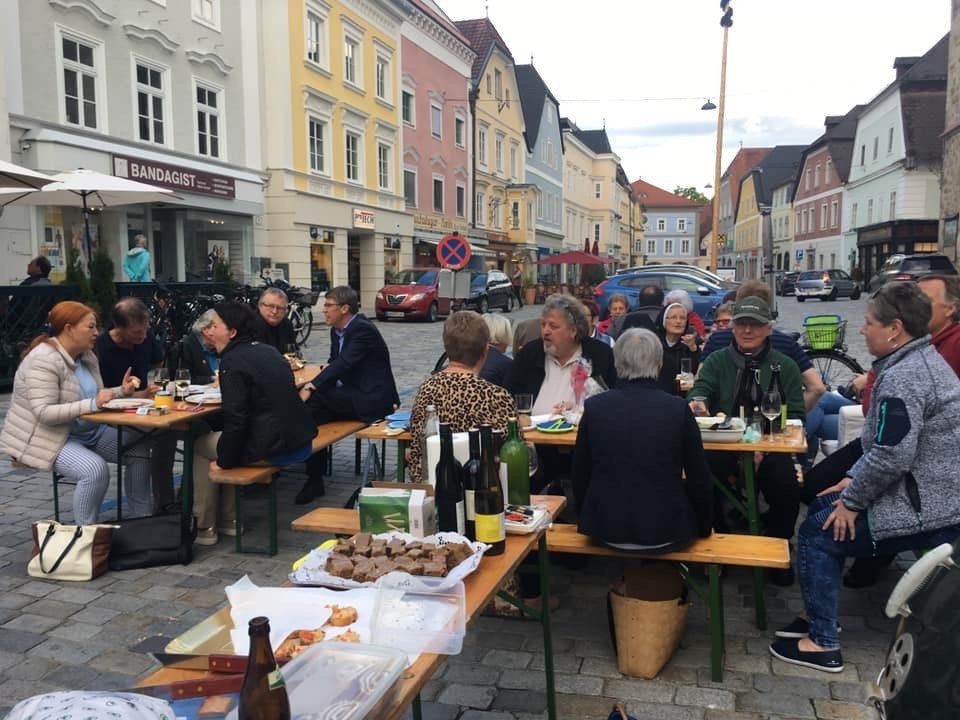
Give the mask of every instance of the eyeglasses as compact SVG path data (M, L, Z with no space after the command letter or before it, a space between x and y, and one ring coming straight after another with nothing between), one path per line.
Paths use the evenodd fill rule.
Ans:
M341 303L333 302L324 302L323 306L326 307L338 307L342 304Z
M260 303L261 307L265 307L269 310L276 312L286 312L288 306L284 305L285 306L276 305L263 302L265 303Z
M724 319L716 319L713 324L720 327L729 327L732 323L732 318L728 318Z

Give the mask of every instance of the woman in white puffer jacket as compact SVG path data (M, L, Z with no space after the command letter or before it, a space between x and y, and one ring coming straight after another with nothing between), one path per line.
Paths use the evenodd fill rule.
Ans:
M11 455L15 461L40 470L52 470L77 483L73 499L74 521L81 525L97 523L100 506L110 481L108 462L117 458L117 430L112 427L82 420L81 415L99 410L111 399L134 392L136 383L128 368L120 387L104 389L97 359L93 351L98 333L96 313L86 305L73 301L63 301L54 306L48 317L53 334L35 338L16 372L10 408L0 435L0 453ZM148 515L152 509L148 451L142 444L125 455L128 515L132 517Z

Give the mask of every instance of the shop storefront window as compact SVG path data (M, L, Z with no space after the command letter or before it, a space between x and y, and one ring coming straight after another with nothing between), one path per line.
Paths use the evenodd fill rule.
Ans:
M333 262L334 234L332 230L322 230L319 234L317 240L311 243L310 247L311 269L311 289L316 292L325 292L330 289L333 272Z
M253 226L251 217L195 211L186 211L183 224L185 276L187 280L212 280L217 277L217 265L224 264L228 268L233 279L239 282L246 282L251 275L250 269L246 265L246 259L252 256L252 242Z

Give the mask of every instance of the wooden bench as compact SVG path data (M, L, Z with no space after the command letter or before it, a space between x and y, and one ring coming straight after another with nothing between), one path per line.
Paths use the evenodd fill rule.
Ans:
M659 554L645 554L640 552L620 550L603 545L580 533L574 525L553 525L546 533L547 547L550 552L556 552L630 559L646 559L668 561L675 563L687 583L707 605L711 632L711 677L716 682L722 681L725 649L723 606L720 566L729 565L756 568L790 568L790 554L787 540L754 535L714 534L707 538L698 539L682 550ZM706 564L707 574L706 586L689 572L687 563Z
M233 485L235 489L235 501L238 526L242 515L242 506L243 488L252 485L268 485L269 491L268 498L269 544L268 555L277 554L277 510L276 487L272 481L276 473L280 471L281 467L264 463L259 463L254 465L211 471L209 481L227 485ZM366 423L360 421L334 421L320 425L312 443L312 455L320 451L366 427ZM236 552L244 552L241 533L239 526L236 538ZM247 552L261 552L254 549L247 549Z

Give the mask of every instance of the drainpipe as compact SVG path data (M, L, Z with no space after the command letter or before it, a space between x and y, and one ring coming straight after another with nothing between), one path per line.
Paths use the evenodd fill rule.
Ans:
M477 173L477 141L478 137L476 113L476 104L479 92L477 84L472 82L468 92L468 102L472 125L473 151L471 154L471 168L472 188L475 196L471 199L471 228L476 229L476 217L477 209L476 205L477 183L476 177Z

